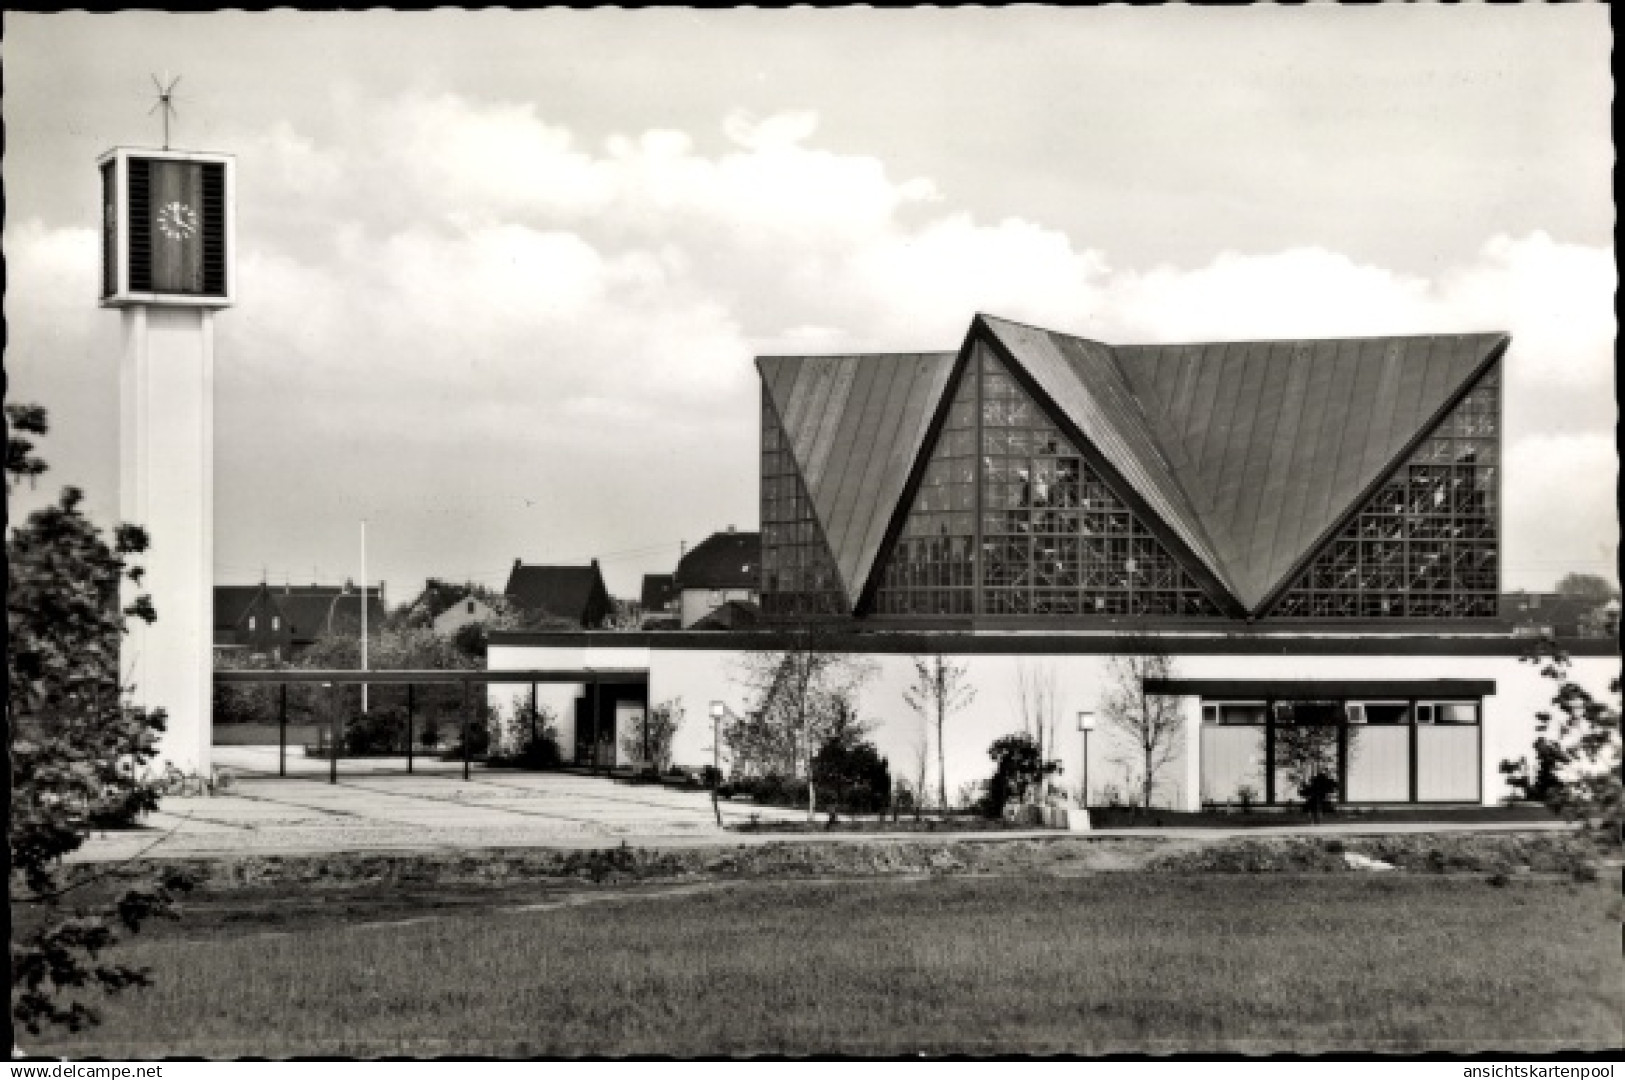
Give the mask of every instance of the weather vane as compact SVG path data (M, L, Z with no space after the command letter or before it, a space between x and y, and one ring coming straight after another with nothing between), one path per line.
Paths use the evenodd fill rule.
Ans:
M148 115L161 108L163 124L163 149L169 149L170 117L177 114L173 103L173 90L182 77L178 75L169 81L167 86L160 82L157 76L153 74L152 79L158 94L157 100L149 111Z

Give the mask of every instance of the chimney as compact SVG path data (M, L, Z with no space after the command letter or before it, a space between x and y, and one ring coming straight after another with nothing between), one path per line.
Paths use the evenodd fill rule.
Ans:
M591 560L591 564L592 568L597 569L599 565L598 559L594 556Z
M513 564L514 568L517 568L521 566L521 558L516 557Z
M733 524L729 524L726 529L726 531L729 535L735 533L735 527Z

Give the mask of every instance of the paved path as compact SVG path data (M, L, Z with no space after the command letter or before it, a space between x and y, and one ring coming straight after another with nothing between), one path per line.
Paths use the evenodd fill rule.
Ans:
M229 796L168 798L142 829L96 834L71 860L106 861L141 855L172 858L310 854L338 851L410 851L532 847L595 848L630 844L643 847L773 843L786 841L831 842L906 840L982 840L1078 836L1052 831L893 833L741 833L717 828L708 794L570 774L513 772L476 767L469 781L461 780L460 765L430 761L418 775L403 775L404 761L342 762L338 784L327 783L326 763L289 755L290 776L275 777L276 748L218 747L217 763L240 777ZM1566 827L1555 821L1502 823L1338 823L1307 830L1300 827L1253 827L1241 829L1111 829L1089 833L1088 837L1211 841L1235 836L1338 835L1472 831L1533 831ZM803 821L805 812L724 801L721 806L726 823Z

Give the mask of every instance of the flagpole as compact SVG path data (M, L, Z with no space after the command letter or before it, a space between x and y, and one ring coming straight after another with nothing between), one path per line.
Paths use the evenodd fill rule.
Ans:
M360 625L361 631L360 654L361 658L360 669L364 672L368 670L368 623L367 598L366 537L366 519L361 519L361 591L360 595L361 611ZM361 687L361 710L364 715L368 710L368 686L364 682Z

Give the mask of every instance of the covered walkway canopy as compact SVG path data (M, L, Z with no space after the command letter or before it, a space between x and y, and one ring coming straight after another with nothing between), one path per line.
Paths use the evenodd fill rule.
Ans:
M286 775L287 688L289 684L318 685L332 689L335 699L342 685L406 685L408 689L406 756L408 773L413 770L413 735L414 698L410 689L418 685L459 685L463 688L461 715L462 776L467 780L471 764L469 730L472 720L472 686L502 684L512 685L573 684L589 686L595 701L602 685L648 685L647 668L603 668L494 670L470 669L322 670L284 669L225 670L213 672L214 685L239 684L280 685L278 712L279 742L279 775ZM333 708L329 716L329 783L337 782L339 708Z

